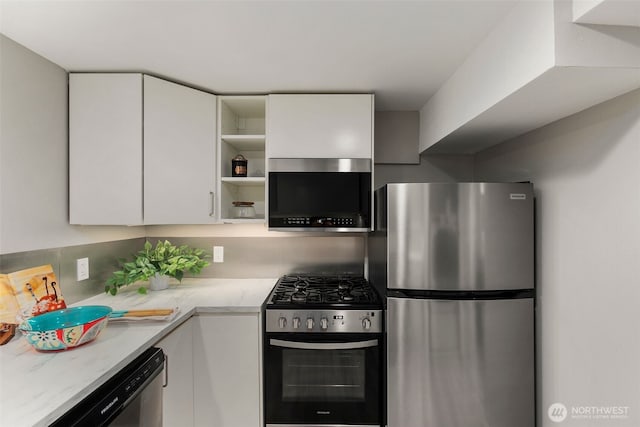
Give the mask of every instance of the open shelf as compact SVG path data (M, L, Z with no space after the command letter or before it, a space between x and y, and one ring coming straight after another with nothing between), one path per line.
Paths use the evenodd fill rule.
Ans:
M264 151L265 141L265 135L230 135L226 134L221 136L221 140L226 143L233 147L238 151Z
M223 222L264 222L265 218L265 196L264 177L262 182L240 181L244 178L225 178L221 183L221 209L220 214ZM254 202L254 208L256 212L256 219L233 218L230 211L234 201L249 201Z
M260 217L252 218L249 219L245 218L233 218L235 219L229 218L223 218L222 221L229 224L232 223L236 224L241 223L239 224L256 223L264 223L265 221L264 215Z
M248 136L265 134L265 114L266 104L264 96L220 96L221 134L226 136L231 135L243 135Z
M222 183L230 184L238 186L264 186L266 178L262 177L222 177L221 180Z
M266 177L265 146L266 142L265 128L266 118L266 96L245 96L219 96L219 165L220 220L224 223L265 223ZM236 218L231 218L230 210L234 201L253 201L256 214L256 219ZM243 155L247 160L247 177L232 177L232 159L239 154Z

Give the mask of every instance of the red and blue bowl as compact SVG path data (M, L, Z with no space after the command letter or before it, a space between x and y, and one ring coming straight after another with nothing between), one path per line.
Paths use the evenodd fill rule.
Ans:
M63 309L50 312L26 319L18 326L29 343L38 351L54 351L65 350L85 344L95 339L102 330L106 327L112 308L107 306L94 306L81 306Z

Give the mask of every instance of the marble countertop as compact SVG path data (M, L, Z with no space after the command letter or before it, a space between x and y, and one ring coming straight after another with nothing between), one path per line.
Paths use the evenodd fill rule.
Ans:
M95 340L83 346L70 350L58 352L39 352L33 349L18 332L13 340L0 348L0 426L47 426L58 418L143 352L196 313L244 312L259 313L262 305L277 279L186 279L180 284L170 285L169 289L155 292L149 291L147 295L138 294L133 286L123 288L115 297L104 294L95 296L73 305L109 305L115 310L149 308L179 308L178 314L170 321L111 321Z

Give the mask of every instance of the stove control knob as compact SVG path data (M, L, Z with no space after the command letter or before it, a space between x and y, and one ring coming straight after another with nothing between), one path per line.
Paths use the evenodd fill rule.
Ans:
M367 330L371 328L371 321L369 318L366 318L362 319L362 325L363 329Z
M285 317L279 317L278 322L279 327L282 329L284 329L286 326L287 322Z
M293 317L292 321L292 325L294 329L298 329L300 326L300 318L298 317Z
M310 317L309 316L306 320L307 329L311 330L312 328L313 330L314 323L314 319Z
M320 320L320 325L321 329L326 330L328 327L328 319L326 317L322 317Z

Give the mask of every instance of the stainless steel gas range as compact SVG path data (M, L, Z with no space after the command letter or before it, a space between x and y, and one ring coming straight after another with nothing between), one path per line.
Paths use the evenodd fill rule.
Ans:
M376 292L362 276L348 276L299 275L282 277L276 284L265 305L264 352L264 393L266 426L380 426L382 418L382 342L383 320L382 302Z

